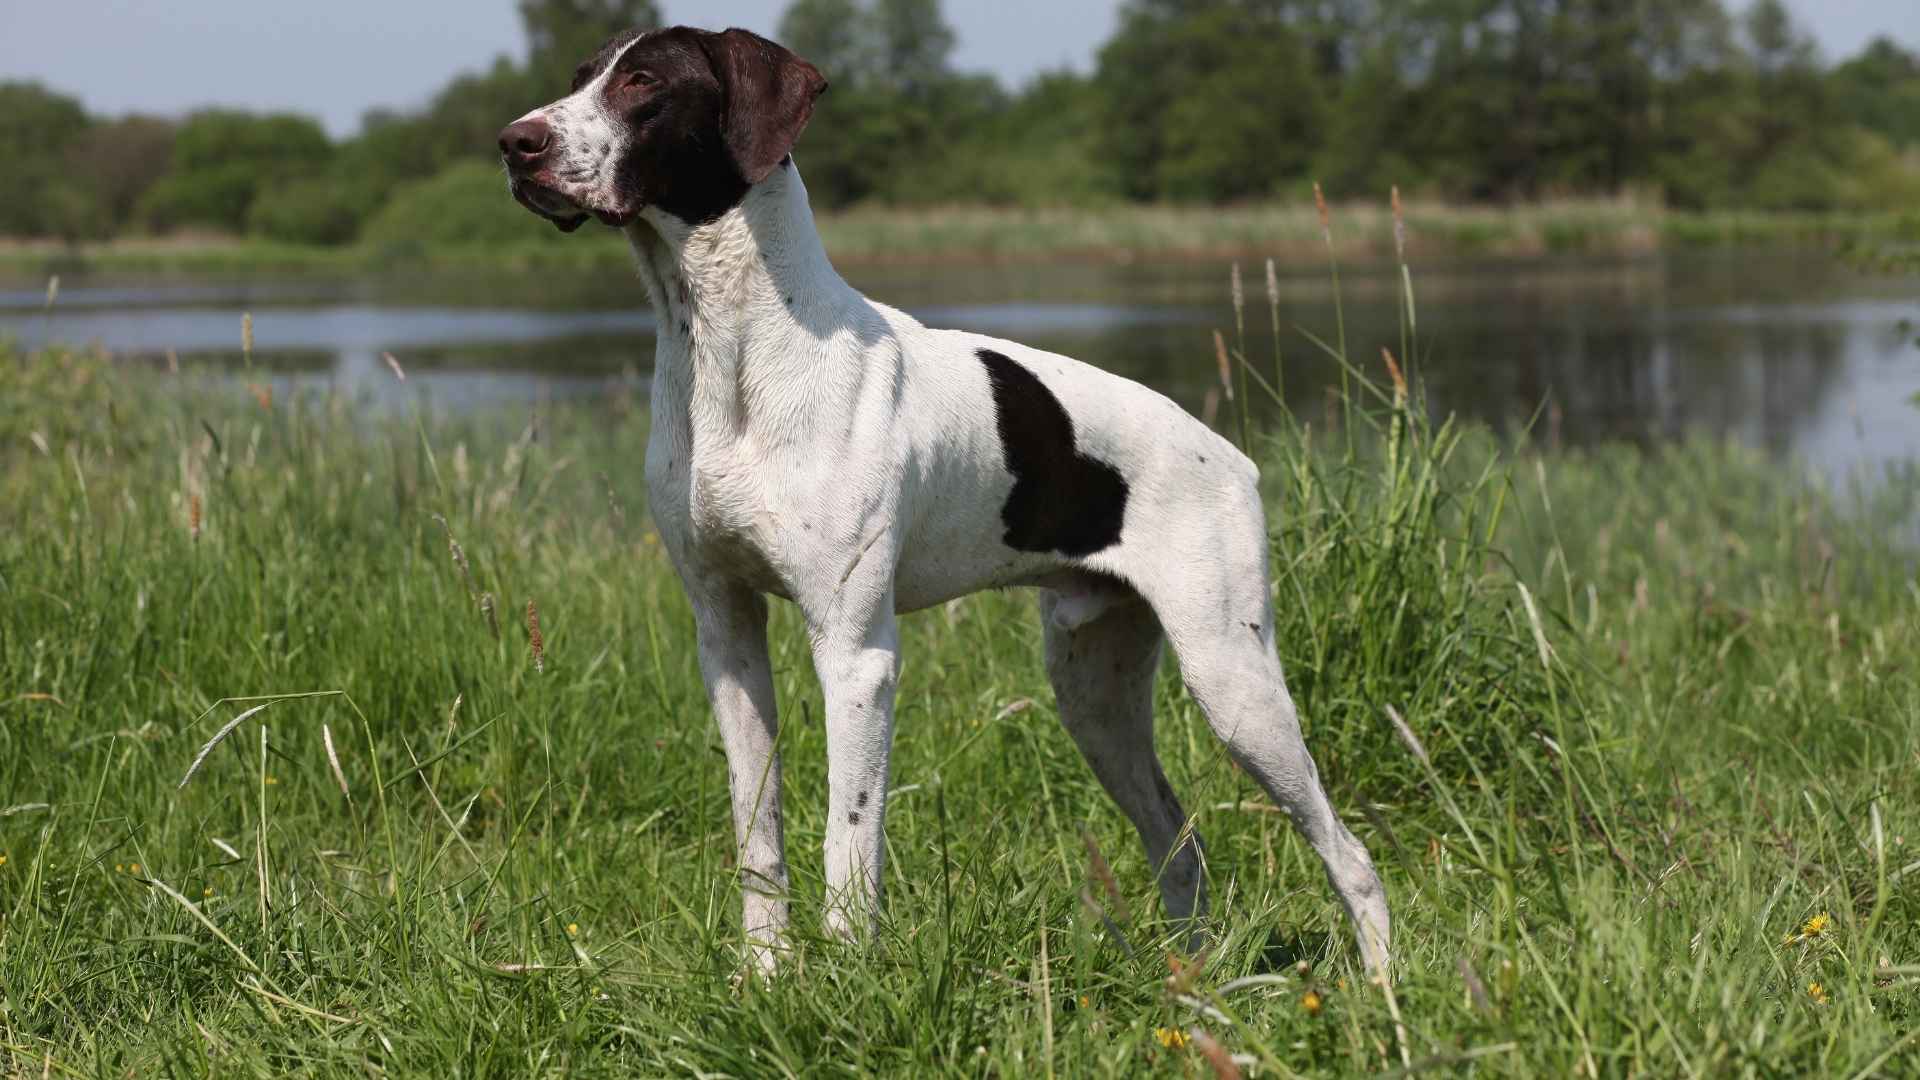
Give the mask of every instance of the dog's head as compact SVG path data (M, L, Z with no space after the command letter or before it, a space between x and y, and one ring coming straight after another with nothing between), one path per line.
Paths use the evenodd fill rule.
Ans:
M649 206L694 225L718 218L785 161L827 83L812 65L781 46L745 30L710 31L677 27L644 33L633 30L616 36L577 69L570 94L507 125L498 139L515 199L568 233L592 217L615 227L627 224Z

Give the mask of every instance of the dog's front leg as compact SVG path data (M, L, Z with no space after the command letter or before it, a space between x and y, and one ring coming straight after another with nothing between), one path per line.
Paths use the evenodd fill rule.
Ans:
M874 558L871 573L854 572L818 614L808 611L812 650L825 697L829 780L829 803L824 845L827 892L826 929L851 940L871 932L878 917L884 864L884 823L898 657L898 628L894 611L890 560Z
M748 963L764 973L773 970L789 920L788 873L785 860L781 800L781 768L777 747L777 715L765 629L767 608L763 598L753 591L726 583L689 589L695 616L700 666L726 754L742 896Z

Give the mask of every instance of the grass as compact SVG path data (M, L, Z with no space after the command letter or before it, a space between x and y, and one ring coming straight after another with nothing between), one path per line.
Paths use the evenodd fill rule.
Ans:
M863 208L821 215L820 225L831 254L843 265L941 261L1037 261L1068 258L1217 258L1255 255L1310 256L1320 254L1321 233L1312 206L1269 204L1228 207L1134 205L1039 209L983 207ZM1878 249L1890 238L1911 239L1920 224L1911 214L1668 211L1623 200L1565 200L1511 208L1414 204L1409 210L1421 257L1584 253L1614 255L1703 248ZM51 272L241 274L362 273L397 266L429 265L447 269L627 266L631 256L615 235L599 230L571 238L535 231L536 241L452 247L375 237L356 247L330 248L202 237L181 240L129 239L70 248L51 243L0 245L0 277L42 279ZM1356 204L1342 210L1341 251L1346 258L1386 257L1393 252L1391 215L1384 207Z
M58 350L0 359L0 1025L5 1068L19 1074L1191 1075L1909 1075L1920 1054L1920 791L1920 581L1902 534L1920 487L1908 473L1840 504L1751 450L1714 442L1545 456L1424 415L1418 386L1348 363L1349 394L1322 418L1249 435L1270 487L1282 655L1333 800L1380 862L1397 920L1392 995L1361 980L1351 937L1315 859L1212 739L1169 663L1157 690L1160 752L1208 844L1216 943L1201 965L1175 959L1135 838L1054 721L1029 598L976 595L905 619L885 933L867 950L822 939L817 922L825 781L821 699L793 610L776 604L770 636L783 715L799 953L775 984L740 983L724 764L696 669L687 605L647 523L640 469L647 420L628 396L520 415L371 417L337 396L270 397L221 372L165 374ZM1233 341L1240 401L1283 376L1255 312ZM1421 356L1411 318L1394 355ZM230 727L187 784L202 745Z

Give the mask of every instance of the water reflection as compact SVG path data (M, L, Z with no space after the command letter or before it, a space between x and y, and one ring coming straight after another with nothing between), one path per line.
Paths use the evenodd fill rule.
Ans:
M1623 260L1521 260L1461 262L1419 268L1413 365L1426 377L1434 406L1510 428L1543 415L1537 436L1575 444L1622 439L1647 443L1702 429L1802 457L1828 474L1920 456L1920 412L1909 401L1920 388L1920 286L1910 280L1863 278L1807 256L1714 255ZM254 313L257 361L288 387L332 387L391 408L424 396L437 408L456 410L617 392L643 394L652 349L651 324L630 274L606 273L495 275L433 274L336 282L67 282L55 312L44 314L42 285L0 290L0 336L96 343L125 356L238 361L238 320L243 309ZM1150 383L1196 412L1216 376L1210 335L1217 326L1233 337L1234 317L1219 264L1092 264L868 269L850 274L857 286L936 325L973 329L1064 352ZM1279 371L1292 410L1315 417L1339 370L1300 330L1334 341L1338 334L1331 284L1319 267L1288 267L1276 281L1282 332ZM1381 345L1404 351L1397 270L1374 266L1346 271L1341 308L1350 356L1376 369ZM1264 373L1275 369L1265 283L1249 273L1248 352ZM399 354L410 379L399 385L380 357Z

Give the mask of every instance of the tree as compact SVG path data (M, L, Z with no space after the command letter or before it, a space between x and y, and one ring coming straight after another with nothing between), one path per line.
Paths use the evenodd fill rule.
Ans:
M188 224L239 232L244 229L254 201L277 185L319 174L326 166L334 150L323 129L313 118L294 114L260 115L230 110L207 110L190 116L174 137L171 168L141 199L141 211L150 226L165 229Z
M1300 177L1320 141L1326 106L1302 40L1271 7L1228 0L1138 0L1123 10L1120 31L1100 52L1095 82L1105 104L1100 124L1102 152L1112 158L1126 193L1137 198L1221 200L1269 194L1284 180Z
M65 169L65 152L72 141L86 130L89 119L77 100L28 82L0 82L0 144L8 147L9 161L0 171L0 235L73 235L73 230L82 226L90 215L87 193Z
M89 125L74 138L65 151L69 175L79 178L88 191L106 232L118 232L132 224L141 198L170 167L177 124L157 117L133 115L117 120Z
M1920 56L1884 36L1874 39L1859 55L1843 63L1832 73L1831 80L1836 110L1850 120L1882 136L1896 146L1920 146Z
M938 0L875 0L871 15L877 47L877 74L887 88L909 96L929 94L951 75L950 57L957 38L945 19Z
M813 64L826 76L833 87L851 86L867 77L871 70L871 58L863 34L865 14L856 0L795 0L782 16L776 33L781 43Z
M519 11L528 42L528 67L534 84L551 99L566 89L576 68L616 34L631 29L653 29L663 24L656 0L520 0Z

